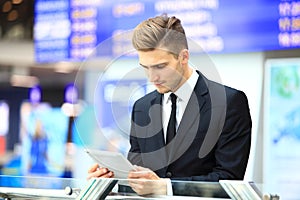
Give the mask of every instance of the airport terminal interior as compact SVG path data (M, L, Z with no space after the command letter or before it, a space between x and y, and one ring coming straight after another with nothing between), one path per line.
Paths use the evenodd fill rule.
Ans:
M140 97L153 90L138 62L138 58L131 45L131 31L141 21L163 13L178 16L181 20L189 40L190 64L211 79L242 91L247 95L252 119L251 151L244 180L265 186L264 190L287 199L299 199L300 176L298 172L300 163L300 0L281 0L277 1L265 0L252 1L206 0L151 0L125 0L108 1L98 0L0 0L0 176L15 176L71 178L85 180L89 166L95 162L85 152L86 147L116 152L126 155L129 148L128 137L132 104Z

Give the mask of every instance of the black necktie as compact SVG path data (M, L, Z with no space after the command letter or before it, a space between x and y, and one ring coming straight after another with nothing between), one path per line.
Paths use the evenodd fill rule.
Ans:
M176 102L177 96L173 93L171 93L170 98L171 96L172 108L171 113L167 129L167 131L166 144L167 144L175 137L176 131Z

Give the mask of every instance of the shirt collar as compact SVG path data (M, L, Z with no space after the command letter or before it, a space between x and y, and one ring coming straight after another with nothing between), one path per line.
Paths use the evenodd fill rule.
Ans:
M192 73L188 80L179 88L178 89L175 93L175 95L179 98L176 98L180 101L188 102L197 82L199 76L195 69L193 69ZM164 94L164 103L167 103L170 98L170 94L173 92L169 92Z

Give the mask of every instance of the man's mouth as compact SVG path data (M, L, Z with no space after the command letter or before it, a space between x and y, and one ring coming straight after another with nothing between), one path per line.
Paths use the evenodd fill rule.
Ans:
M162 87L163 86L162 83L155 83L153 84L157 87Z

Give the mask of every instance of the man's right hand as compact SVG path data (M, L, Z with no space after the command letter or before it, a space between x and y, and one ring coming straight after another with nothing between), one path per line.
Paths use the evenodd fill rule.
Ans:
M95 178L112 178L114 177L114 173L108 169L106 168L99 167L98 163L94 164L89 168L88 173L87 179L90 180L88 179Z

